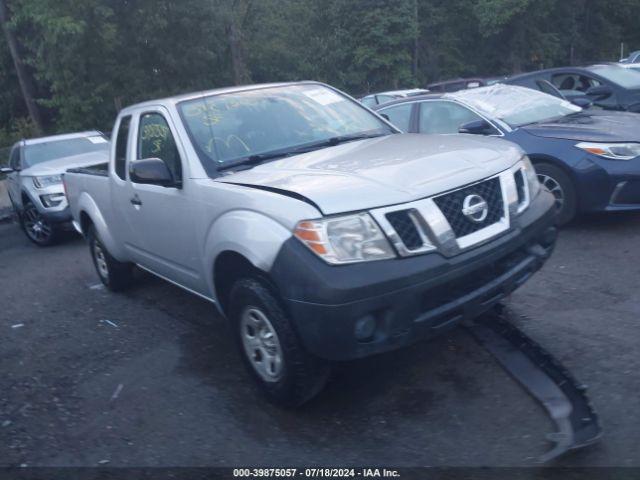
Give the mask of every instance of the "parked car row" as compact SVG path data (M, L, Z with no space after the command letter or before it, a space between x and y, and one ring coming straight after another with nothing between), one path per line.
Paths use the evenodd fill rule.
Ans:
M579 211L630 209L640 206L640 154L635 114L585 110L564 100L526 88L502 84L442 94L399 94L399 99L370 108L333 88L315 81L219 89L146 102L122 109L117 118L110 143L98 131L22 142L15 146L8 172L12 179L11 198L29 238L42 246L41 228L68 221L88 240L90 254L101 282L115 292L130 286L136 265L212 302L228 320L249 372L271 400L286 405L300 405L317 394L326 382L332 362L359 358L395 349L438 334L491 308L530 278L548 260L555 243L558 219L563 223Z

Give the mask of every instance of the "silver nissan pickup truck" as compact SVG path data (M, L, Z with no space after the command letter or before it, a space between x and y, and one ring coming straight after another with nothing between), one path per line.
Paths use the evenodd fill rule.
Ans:
M530 161L517 146L501 139L464 135L403 135L384 119L341 92L318 82L304 82L228 88L143 103L122 109L115 123L109 163L97 168L69 170L63 177L76 228L87 237L98 276L108 288L119 291L130 284L135 265L214 303L230 323L247 368L271 400L289 406L302 404L319 392L327 380L331 363L390 351L433 336L486 311L526 281L547 260L555 244L554 197L540 186Z

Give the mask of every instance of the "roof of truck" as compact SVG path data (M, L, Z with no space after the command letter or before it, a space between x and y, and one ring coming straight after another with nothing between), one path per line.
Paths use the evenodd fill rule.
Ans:
M183 101L212 95L216 95L232 93L284 86L306 84L316 84L325 85L320 82L312 81L298 81L294 82L268 83L226 87L177 95L175 96L151 100L131 105L122 109L122 112L126 112L131 109L139 109L140 107L151 106L162 104L176 104Z

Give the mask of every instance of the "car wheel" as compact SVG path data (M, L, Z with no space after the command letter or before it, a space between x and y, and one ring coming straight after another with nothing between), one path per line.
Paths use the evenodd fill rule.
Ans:
M24 204L24 209L19 217L21 225L28 239L37 245L43 247L52 245L56 242L58 235L56 227L45 218L31 202Z
M88 233L88 238L90 250L93 262L101 282L108 288L113 291L121 291L127 288L131 284L133 276L133 264L125 262L120 262L113 257L108 251L99 238L93 226L90 226Z
M559 168L553 165L545 163L536 163L535 168L539 182L554 195L557 212L557 218L556 223L559 225L564 225L568 223L575 217L577 208L577 201L575 189L571 180L567 174Z
M256 278L248 278L237 281L231 289L229 311L238 345L245 364L250 373L270 401L285 407L299 406L313 398L323 389L329 376L330 370L328 363L321 360L306 351L292 325L291 321L266 282Z

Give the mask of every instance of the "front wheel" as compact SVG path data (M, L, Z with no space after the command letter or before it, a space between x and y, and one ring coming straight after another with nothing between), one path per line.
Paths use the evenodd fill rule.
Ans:
M133 276L133 265L125 262L120 262L111 256L99 238L93 226L90 226L88 233L88 241L93 262L99 277L103 284L112 291L121 291L127 288L131 284Z
M266 282L256 278L248 278L236 282L231 291L229 312L237 342L245 364L250 373L270 400L277 404L288 407L298 406L308 401L320 392L326 383L330 370L328 364L307 352L298 337L288 316L282 308Z
M577 209L577 203L576 192L573 183L567 174L562 170L554 165L546 163L536 163L535 168L539 182L554 195L557 214L556 224L560 225L564 225L570 222L575 217Z
M57 241L58 233L54 225L45 218L32 203L26 203L24 209L20 215L20 223L28 239L37 245L43 247L52 245Z

